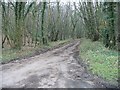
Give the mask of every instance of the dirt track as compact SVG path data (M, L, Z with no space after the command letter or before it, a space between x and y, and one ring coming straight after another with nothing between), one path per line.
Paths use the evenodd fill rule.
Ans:
M2 87L6 87L21 88L43 88L98 88L105 87L105 86L99 83L97 77L94 77L87 73L86 72L85 68L81 65L83 64L78 64L78 62L76 59L76 58L78 54L78 48L80 41L78 40L75 41L62 47L47 52L27 59L23 59L19 61L12 63L14 62L11 62L7 64L2 65L2 81Z

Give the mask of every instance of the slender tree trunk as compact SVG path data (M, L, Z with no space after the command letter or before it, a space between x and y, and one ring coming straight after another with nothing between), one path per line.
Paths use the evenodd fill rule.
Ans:
M120 2L118 2L117 5L117 19L118 17L117 22L117 33L118 31L117 39L117 43L118 51L120 51Z
M42 43L45 44L47 43L44 35L44 16L45 12L46 2L43 2L42 14L41 27L41 31Z

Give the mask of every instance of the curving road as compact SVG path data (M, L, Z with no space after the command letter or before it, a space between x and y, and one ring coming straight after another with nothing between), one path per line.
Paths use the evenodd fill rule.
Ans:
M99 81L99 79L95 79L98 77L94 77L87 73L86 74L86 70L82 64L79 64L77 60L76 61L76 57L78 57L79 50L78 48L80 41L78 40L76 40L64 46L47 52L27 59L23 59L19 61L13 62L8 63L1 66L2 68L2 83L1 81L3 89L4 88L8 87L17 88L40 88L96 88L103 87L105 86L96 81Z

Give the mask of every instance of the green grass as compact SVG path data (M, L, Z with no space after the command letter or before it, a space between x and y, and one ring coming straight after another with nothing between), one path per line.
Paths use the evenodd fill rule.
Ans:
M93 74L96 74L101 77L107 80L112 81L116 81L118 78L118 52L113 50L110 50L104 47L104 46L101 42L95 41L97 42L92 42L92 41L88 39L83 38L81 39L80 50L80 55L83 60L89 64L89 70L92 71Z
M69 39L67 40L65 40L53 42L48 43L48 45L41 45L35 48L34 47L30 47L26 46L27 47L22 47L22 49L20 50L13 49L15 50L11 49L6 49L2 50L2 58L0 62L7 62L14 59L21 58L27 56L31 56L32 55L37 51L41 49L46 48L47 49L48 48L49 49L59 45L59 44L63 44L68 42L71 40Z

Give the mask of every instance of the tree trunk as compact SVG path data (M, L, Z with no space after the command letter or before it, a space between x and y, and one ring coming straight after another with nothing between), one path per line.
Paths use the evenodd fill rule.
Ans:
M47 44L44 34L44 16L45 12L46 2L43 2L42 14L41 27L41 32L42 42L43 44Z
M118 31L117 39L117 43L118 51L120 51L120 2L118 2L117 5L117 19L118 17L117 22L117 33Z

